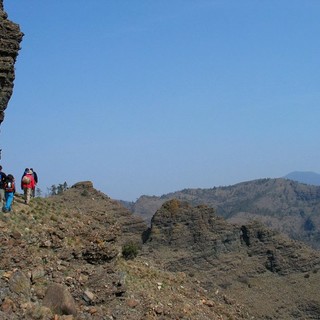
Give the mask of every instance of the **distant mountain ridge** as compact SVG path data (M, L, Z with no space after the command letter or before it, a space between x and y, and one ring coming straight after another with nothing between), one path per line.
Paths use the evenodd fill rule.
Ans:
M172 199L177 199L181 201L186 201L192 205L207 205L215 209L217 214L223 217L233 223L244 224L253 220L257 220L269 227L288 235L293 239L303 241L315 248L320 249L320 187L301 183L292 180L281 178L275 179L261 179L239 183L235 185L223 187L216 187L208 189L186 189L164 195L160 197L152 196L141 196L136 202L132 203L127 207L135 214L143 217L146 222L150 223L152 217L161 206L165 202Z
M305 172L298 171L294 171L286 175L284 178L288 179L302 183L313 185L320 186L320 174L313 172L309 171Z

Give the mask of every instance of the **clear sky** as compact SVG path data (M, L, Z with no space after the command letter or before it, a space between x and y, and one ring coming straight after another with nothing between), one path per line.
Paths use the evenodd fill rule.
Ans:
M4 0L4 7L10 19L19 24L25 35L17 61L15 87L0 130L3 172L14 174L19 181L25 167L33 167L39 175L39 186L45 194L51 185L66 182L70 185L82 180L91 180L95 188L116 199L135 200L141 195L159 195L187 188L209 188L262 178L277 178L295 170L320 172L319 128L320 124L320 0L314 0L63 0Z

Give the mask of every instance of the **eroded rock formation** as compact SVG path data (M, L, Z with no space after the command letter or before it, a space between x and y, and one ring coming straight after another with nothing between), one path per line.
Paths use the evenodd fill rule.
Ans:
M23 37L23 33L20 31L20 27L16 24L9 20L7 14L4 10L3 4L3 0L0 0L0 126L4 118L4 112L12 95L14 83L15 75L14 65L16 61L17 56L20 49L20 43Z
M320 255L318 251L313 250L302 243L290 239L274 230L265 227L257 221L252 221L242 225L231 224L215 214L215 210L204 205L194 206L177 199L173 199L164 203L152 218L151 225L143 249L151 261L151 256L162 265L164 269L173 272L183 272L200 281L202 287L212 294L223 290L228 297L249 308L251 313L258 319L301 319L305 317L309 319L320 319L320 297L314 284L320 280Z

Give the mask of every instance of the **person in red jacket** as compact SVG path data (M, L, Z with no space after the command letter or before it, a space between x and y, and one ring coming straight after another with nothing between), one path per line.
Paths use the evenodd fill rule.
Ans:
M32 191L35 187L35 181L31 170L30 169L26 169L24 174L21 180L21 188L24 192L24 194L25 204L29 204L32 195Z

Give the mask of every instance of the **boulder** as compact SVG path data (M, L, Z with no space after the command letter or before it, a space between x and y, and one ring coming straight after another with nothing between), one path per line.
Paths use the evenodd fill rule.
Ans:
M77 316L77 311L75 302L72 296L68 290L64 285L58 284L53 284L48 287L47 291L43 300L43 306L48 308L54 313L60 315L72 315Z

